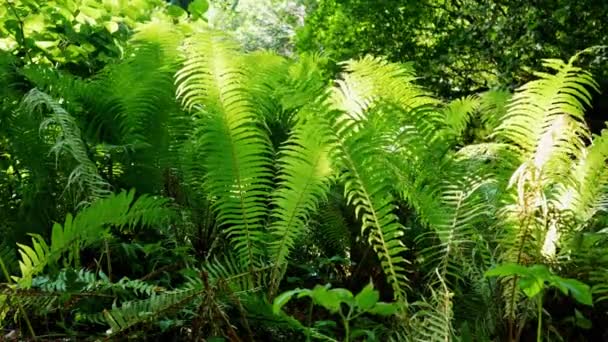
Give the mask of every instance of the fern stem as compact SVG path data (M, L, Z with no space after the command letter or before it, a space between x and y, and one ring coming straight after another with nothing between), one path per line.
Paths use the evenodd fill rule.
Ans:
M107 265L108 277L109 281L112 282L112 269L110 252L109 245L107 239L104 239L104 249L105 247Z
M519 276L515 275L512 280L511 303L510 309L512 309L513 311L508 323L509 331L509 338L511 341L515 341L514 331L514 327L515 313L514 311L516 296L517 284ZM520 264L523 253L524 246L528 234L527 234L530 224L531 216L529 213L520 220L521 224L524 228L524 233L521 237L516 263ZM525 211L527 214L528 204L528 200L526 197L524 204Z

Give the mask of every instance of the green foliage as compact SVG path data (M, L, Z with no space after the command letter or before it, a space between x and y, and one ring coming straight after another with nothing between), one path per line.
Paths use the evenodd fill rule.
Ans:
M398 313L399 307L397 303L387 303L379 301L379 295L378 291L374 290L372 282L361 290L357 295L353 295L349 290L341 288L335 288L333 289L328 286L317 285L314 289L298 289L287 291L279 295L274 299L273 306L273 313L280 314L281 310L294 296L298 298L309 297L314 304L321 306L333 314L337 314L341 317L344 330L344 341L350 341L357 336L350 336L350 323L358 317L365 314L369 314L383 316L390 316ZM373 336L373 331L353 330L359 335L365 334L369 336Z
M32 239L32 247L19 244L19 253L21 257L19 264L22 276L14 278L19 286L26 289L32 286L32 277L43 271L45 267L57 263L61 257L68 257L63 261L68 265L78 267L80 250L99 240L103 239L107 233L110 226L120 229L133 227L140 224L145 226L160 225L169 217L170 211L164 208L165 200L144 196L137 198L134 202L134 191L129 192L123 192L95 202L90 206L82 210L73 218L69 213L63 225L55 224L52 229L50 244L49 246L40 235L34 235Z
M207 192L218 199L214 204L217 211L220 224L229 225L226 233L231 239L241 263L252 266L257 263L261 254L263 220L267 212L263 197L267 192L270 173L270 148L268 138L256 116L255 109L243 85L249 75L239 59L236 45L220 35L207 34L191 38L185 43L187 53L184 67L175 75L178 84L177 93L188 110L199 108L201 124L205 126L205 130L198 138L205 155L205 165L208 172L206 179Z
M535 265L527 267L516 264L503 264L491 269L485 273L487 277L508 276L517 275L519 278L518 285L528 297L534 297L543 291L546 285L556 287L562 291L566 295L570 294L575 299L581 303L588 305L592 305L591 291L588 285L574 279L565 279L553 274L543 265Z
M321 0L311 2L304 26L297 32L296 47L299 52L324 51L337 62L370 54L384 56L395 62L414 62L422 82L444 96L470 95L495 86L518 86L534 78L531 72L541 67L542 59L551 57L565 59L590 46L607 44L606 33L608 29L603 20L608 12L608 4L591 1L574 2L570 0L523 2L510 0L502 1L456 0L411 2L403 0ZM596 71L605 77L605 71L601 65Z
M418 76L453 77L433 67L415 73L413 63L399 64L371 55L337 64L339 76L328 77L326 56L306 53L292 59L269 52L245 52L229 34L210 28L205 0L182 7L147 2L140 9L123 2L83 3L80 13L70 10L76 2L63 1L46 4L11 1L4 24L0 68L0 232L8 238L0 242L0 325L21 339L50 335L60 338L140 338L147 335L185 340L396 340L400 341L517 340L537 321L537 340L599 333L608 295L606 217L608 185L606 131L594 136L585 116L601 83L580 63L596 49L583 51L567 61L544 59L545 70L513 92L499 89L446 101L419 84ZM319 3L319 11L330 9L340 18L326 23L349 44L377 30L372 21L361 20L361 33L341 26L358 7L330 1ZM412 29L455 8L451 1L437 7L424 3L417 12L409 5L394 9L401 14L386 23ZM65 56L74 39L90 41L96 52ZM455 78L449 89L468 89L470 81ZM567 313L556 308L571 300L577 307ZM462 8L487 8L476 2L464 1ZM471 72L470 78L482 83L493 81ZM370 11L370 16L383 18L392 12ZM447 30L469 25L454 21ZM509 1L493 9L511 9ZM459 68L470 63L464 54ZM31 24L41 25L33 35Z
M164 4L160 1L148 1L141 0L128 2L76 0L38 2L26 0L8 1L0 10L0 50L13 50L30 63L49 63L73 69L78 73L86 73L100 69L107 62L121 55L125 40L129 37L137 23L151 18Z

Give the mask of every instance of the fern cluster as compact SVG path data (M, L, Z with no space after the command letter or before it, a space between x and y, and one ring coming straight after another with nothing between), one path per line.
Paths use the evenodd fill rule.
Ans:
M140 25L128 43L123 57L87 79L40 65L17 67L8 56L0 55L0 81L6 95L0 104L0 151L8 166L0 168L2 210L0 224L17 233L11 214L30 213L35 218L23 224L32 237L15 236L16 244L0 242L0 266L4 280L0 294L0 326L25 325L34 336L38 327L29 317L60 315L63 307L73 308L75 322L106 326L98 331L114 337L168 321L177 326L190 321L187 336L192 339L220 335L233 339L257 333L248 320L267 320L269 303L294 280L297 260L339 256L354 261L335 280L349 277L353 288L362 275L384 285L382 296L399 304L394 340L445 341L471 336L476 339L517 338L536 315L515 274L490 281L484 274L499 264L547 265L552 272L589 282L597 305L605 305L608 289L605 231L600 229L608 201L608 130L592 136L583 115L597 86L591 75L576 65L577 56L568 61L546 60L547 72L512 93L499 90L446 102L417 85L413 67L370 56L342 63L342 72L332 83L320 67L324 56L302 56L293 60L265 52L244 53L231 37L208 28L202 21L185 21L175 25L165 18ZM274 318L310 336L326 336L291 319ZM255 318L247 308L255 308L262 316ZM139 257L142 265L124 266ZM41 222L38 232L29 228Z

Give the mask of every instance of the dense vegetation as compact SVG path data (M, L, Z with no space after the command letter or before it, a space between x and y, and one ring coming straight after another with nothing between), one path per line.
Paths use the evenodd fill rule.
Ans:
M268 44L246 28L255 20L242 15L238 2L174 1L10 0L0 7L0 335L8 340L119 340L126 339L220 341L599 341L608 337L608 215L608 130L588 115L606 83L602 28L577 31L557 40L535 36L536 23L525 32L539 41L540 49L527 50L527 42L512 43L505 32L484 43L500 51L503 44L521 52L503 59L491 50L480 56L473 43L486 28L468 17L488 18L476 5L505 12L503 20L525 21L511 2L437 1L392 8L382 0L359 29L341 23L370 1L283 2L289 29L278 15L264 34L280 36ZM412 49L392 33L368 34L388 18L422 44ZM598 17L608 9L600 2L586 12L575 11L591 26L605 25ZM458 52L444 46L447 33L465 35L452 46L471 52L458 65ZM469 62L504 76L487 79L467 70ZM298 16L286 9L309 6L309 21L299 28ZM444 11L450 14L443 32L427 25ZM566 0L556 2L559 9L576 5ZM534 6L549 11L553 8L539 0ZM559 16L556 27L573 25ZM540 51L553 53L555 58L540 59ZM447 60L433 59L440 47ZM460 69L454 74L444 71L451 65ZM514 26L498 20L505 30Z

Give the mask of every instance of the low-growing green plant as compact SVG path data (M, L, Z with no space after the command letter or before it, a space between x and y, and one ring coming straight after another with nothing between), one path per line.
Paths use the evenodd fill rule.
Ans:
M319 285L312 289L296 289L287 291L280 294L274 299L273 306L273 310L276 314L280 313L282 309L293 297L300 298L307 297L311 299L311 303L323 307L332 314L337 314L341 319L342 326L344 331L344 341L352 341L361 336L366 336L372 340L375 340L373 331L366 329L358 329L352 326L357 318L366 314L385 316L390 316L396 314L399 309L398 303L388 303L379 301L379 292L375 290L371 282L355 295L349 290L342 288L332 288L328 285L323 286ZM315 322L316 326L324 322ZM312 304L310 310L310 315L312 315Z
M573 297L577 302L587 305L593 305L591 290L589 286L575 279L563 278L554 274L544 265L532 265L528 267L516 264L503 264L489 270L485 273L487 277L516 277L518 288L522 290L528 298L537 300L537 341L542 341L542 322L544 295L546 289L554 287L560 290L564 295ZM576 314L580 316L580 312L576 311Z

